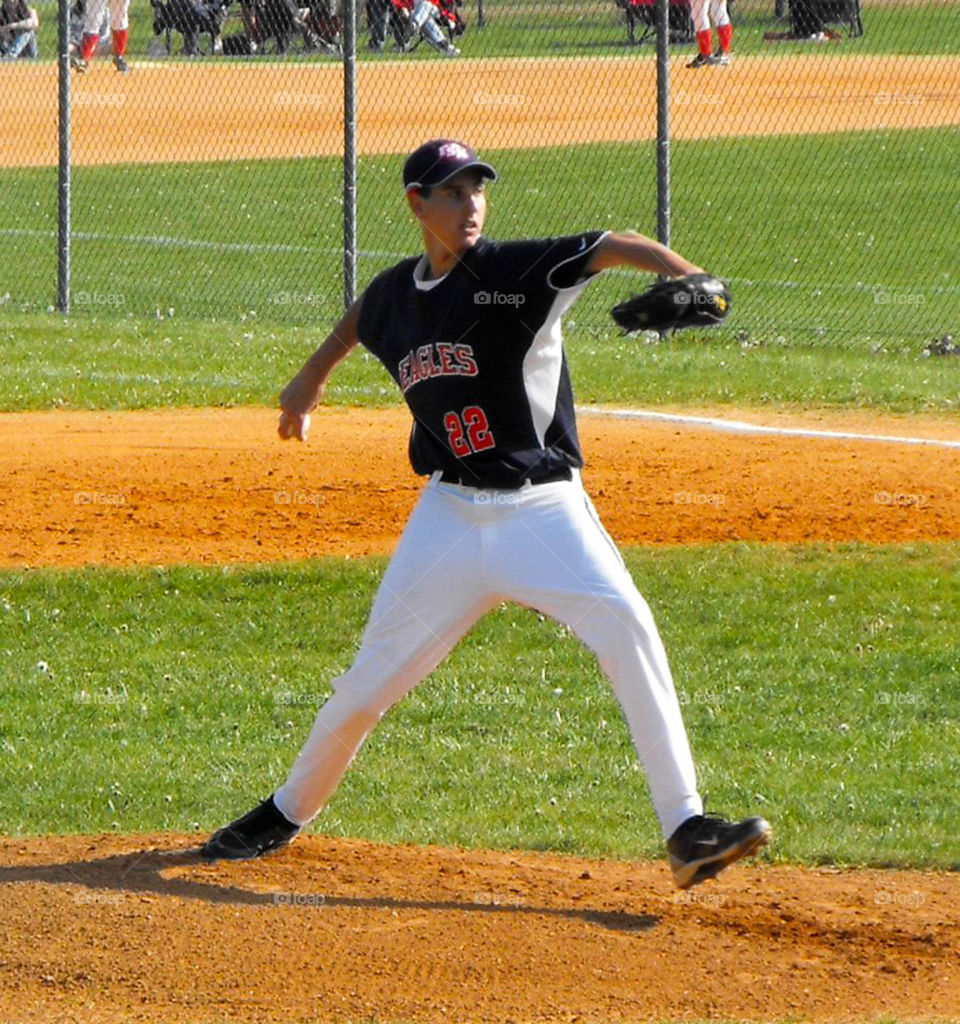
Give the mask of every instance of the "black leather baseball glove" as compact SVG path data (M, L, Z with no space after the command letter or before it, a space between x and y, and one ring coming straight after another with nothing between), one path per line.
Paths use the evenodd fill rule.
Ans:
M612 308L611 314L616 323L627 332L646 330L667 331L714 326L726 318L731 306L731 296L725 285L718 279L706 273L695 273L657 283L641 294L636 295Z

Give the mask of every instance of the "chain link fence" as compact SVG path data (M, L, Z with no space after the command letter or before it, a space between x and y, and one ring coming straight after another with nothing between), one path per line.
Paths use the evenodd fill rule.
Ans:
M671 0L670 39L673 246L732 283L736 310L727 327L746 344L779 340L817 345L916 343L960 329L960 284L952 251L960 204L954 181L960 142L960 3L948 0L727 0L726 13L716 0ZM322 0L151 0L130 3L124 73L113 66L124 2L83 9L72 8L75 54L87 67L72 71L72 312L77 316L148 318L170 315L206 320L328 324L343 306L343 76L341 12ZM502 180L491 188L487 233L502 238L572 232L594 227L656 232L656 72L653 0L370 0L358 10L358 285L419 246L399 185L403 155L428 137L464 137L499 167ZM36 15L35 44L0 63L0 310L47 311L55 304L57 263L57 10L48 0L4 0L4 17L20 4ZM607 274L586 292L575 313L581 329L607 329L607 307L638 285L621 274ZM6 49L17 31L0 31Z

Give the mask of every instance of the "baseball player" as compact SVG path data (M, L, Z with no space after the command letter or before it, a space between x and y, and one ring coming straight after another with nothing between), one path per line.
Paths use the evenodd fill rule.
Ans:
M70 59L71 66L81 73L86 72L96 52L100 38L101 27L106 13L107 0L86 0L84 11L83 36L78 50L72 53ZM130 70L125 57L128 38L128 22L129 0L111 0L109 10L113 63L118 72L126 73Z
M691 62L686 65L690 68L699 68L710 65L728 65L730 61L730 52L732 36L732 27L727 8L727 0L692 0L691 15L697 35L698 53ZM718 46L716 51L712 51L711 19L717 28Z
M485 184L498 178L495 170L464 143L439 138L422 145L404 162L403 179L409 209L421 228L424 252L378 275L281 394L280 437L306 440L310 416L333 369L360 343L380 359L397 383L414 417L408 450L415 472L429 477L380 584L355 661L337 680L284 784L253 810L213 834L201 848L208 858L244 859L261 855L289 843L327 802L364 740L386 711L432 671L478 618L507 598L531 606L565 624L594 652L615 691L646 773L677 885L684 888L710 877L768 840L771 827L760 817L732 823L704 814L681 713L664 649L651 614L580 482L582 460L561 333L560 319L596 273L621 265L674 277L699 269L668 248L638 234L591 231L565 237L497 243L482 236L487 204Z

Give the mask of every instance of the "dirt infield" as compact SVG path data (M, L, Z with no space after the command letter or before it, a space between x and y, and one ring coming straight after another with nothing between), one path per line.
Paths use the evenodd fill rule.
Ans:
M960 876L939 873L817 870L736 866L720 880L683 895L672 889L665 863L600 862L536 854L384 846L307 836L265 862L207 865L188 849L196 838L165 836L0 840L0 883L13 897L0 901L0 1020L126 1024L130 1022L416 1021L420 1024L681 1020L932 1020L959 1015Z
M960 1017L960 874L740 866L688 895L673 891L665 863L600 862L551 855L382 846L309 835L269 860L245 864L205 865L192 850L197 836L0 838L0 1021L100 1024L221 1024L225 1021L604 1024L645 1020L945 1020ZM321 554L390 550L421 484L405 464L406 411L329 409L319 411L307 446L276 440L272 409L0 414L0 529L4 565L65 565L279 560ZM723 434L698 427L581 416L581 435L590 463L585 479L619 543L727 540L898 540L960 537L958 450L887 443ZM957 418L747 411L735 418L773 425L960 440Z
M73 157L75 165L201 161L331 155L342 152L342 68L336 64L139 64L131 76L118 76L108 61L99 61L84 78L74 78ZM467 136L480 148L516 148L655 138L655 62L643 56L588 59L406 60L362 63L358 69L360 150L365 154L405 152L424 138L439 135ZM960 123L960 57L852 56L818 54L737 57L732 67L697 72L684 68L685 54L673 57L673 138L834 132L886 128L913 128ZM57 86L55 65L21 63L3 69L7 95L17 101L0 103L0 167L56 165ZM649 102L624 103L624 97L650 97Z
M405 456L409 416L405 409L373 411L325 408L316 415L309 444L282 443L275 437L275 413L268 409L0 414L0 533L5 537L0 564L40 566L260 562L334 554L386 553L392 549L422 483L411 471ZM800 542L857 540L885 542L960 538L960 453L949 449L851 441L730 435L673 424L621 421L584 414L579 423L588 464L583 477L611 533L620 544L669 544L740 540ZM884 417L853 414L777 416L743 413L741 418L861 432L960 439L958 420Z

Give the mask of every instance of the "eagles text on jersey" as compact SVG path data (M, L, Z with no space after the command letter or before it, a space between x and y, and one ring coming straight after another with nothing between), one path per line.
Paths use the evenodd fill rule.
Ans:
M410 458L415 472L426 475L440 470L446 477L476 487L517 488L525 482L570 477L570 468L583 465L574 416L573 398L562 343L560 319L588 282L583 270L604 232L589 232L581 235L516 242L497 242L482 237L443 278L424 280L426 256L405 260L376 277L363 294L357 336L396 380L415 419L410 440Z

